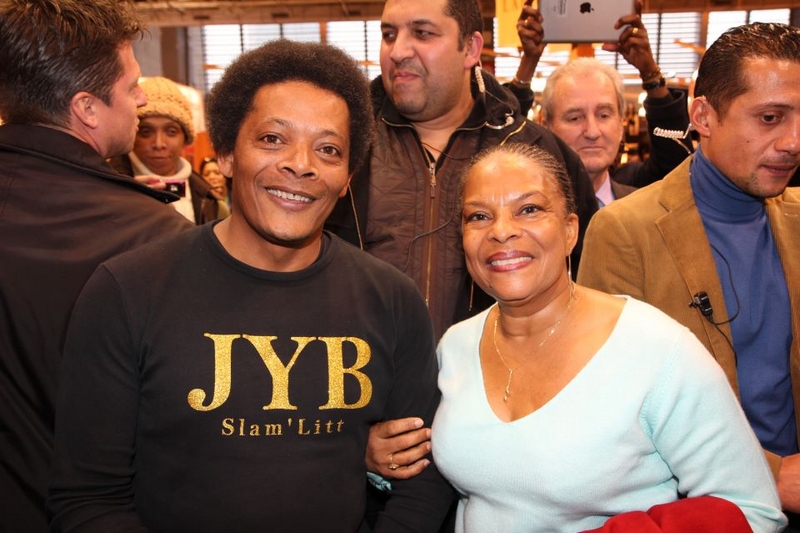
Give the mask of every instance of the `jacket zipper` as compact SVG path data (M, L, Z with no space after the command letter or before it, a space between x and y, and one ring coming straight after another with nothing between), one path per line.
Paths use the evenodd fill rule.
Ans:
M430 232L435 226L435 209L436 188L437 184L436 177L436 161L430 158L426 152L424 146L421 146L422 150L428 160L430 194L429 215L429 222L430 228L425 228L424 231ZM426 305L430 308L432 262L434 248L433 244L434 234L430 234L427 240L427 257L426 264L425 289L424 294Z

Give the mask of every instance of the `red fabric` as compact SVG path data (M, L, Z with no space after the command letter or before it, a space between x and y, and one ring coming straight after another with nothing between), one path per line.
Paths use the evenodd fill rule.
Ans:
M752 529L738 506L726 500L710 496L688 498L665 504L654 506L646 512L634 511L621 514L611 518L600 528L585 531L581 533L752 533Z

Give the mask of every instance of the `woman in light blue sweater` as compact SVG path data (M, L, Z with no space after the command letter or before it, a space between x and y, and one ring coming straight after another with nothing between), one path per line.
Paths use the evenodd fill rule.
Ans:
M441 403L432 428L433 453L437 466L461 494L455 523L457 532L574 532L601 527L610 517L678 500L682 497L715 496L737 504L755 532L778 532L785 524L773 480L758 443L722 371L698 340L685 328L650 305L627 297L617 297L573 285L566 260L576 243L578 225L568 179L552 156L527 145L504 145L481 154L465 176L463 187L463 239L468 268L476 283L499 302L495 306L447 331L439 346Z

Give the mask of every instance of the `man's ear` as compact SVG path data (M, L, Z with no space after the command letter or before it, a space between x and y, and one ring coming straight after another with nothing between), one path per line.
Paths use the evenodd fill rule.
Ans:
M217 155L217 162L220 172L225 176L234 179L233 173L234 163L234 159L232 154L225 155Z
M716 119L716 112L707 101L706 98L701 96L693 99L689 111L690 122L691 122L695 130L702 136L708 136L710 131L709 124L709 119Z
M536 114L537 122L548 129L551 129L551 124L545 119L545 115L541 106Z
M70 109L72 116L87 128L92 129L96 129L99 125L98 106L101 102L93 95L84 91L75 94L70 101Z
M342 189L338 196L339 198L343 198L347 193L350 184L354 174L352 172L348 177L347 183L345 185Z
M480 63L480 59L484 44L484 40L481 32L475 31L467 41L466 44L465 68L469 69Z

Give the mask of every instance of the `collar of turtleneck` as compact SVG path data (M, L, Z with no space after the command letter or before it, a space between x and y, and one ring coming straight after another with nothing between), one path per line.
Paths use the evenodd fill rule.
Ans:
M704 217L711 217L712 219L729 222L751 222L763 213L764 205L763 200L752 196L744 192L725 176L705 156L699 147L694 155L690 169L690 182L698 209Z

